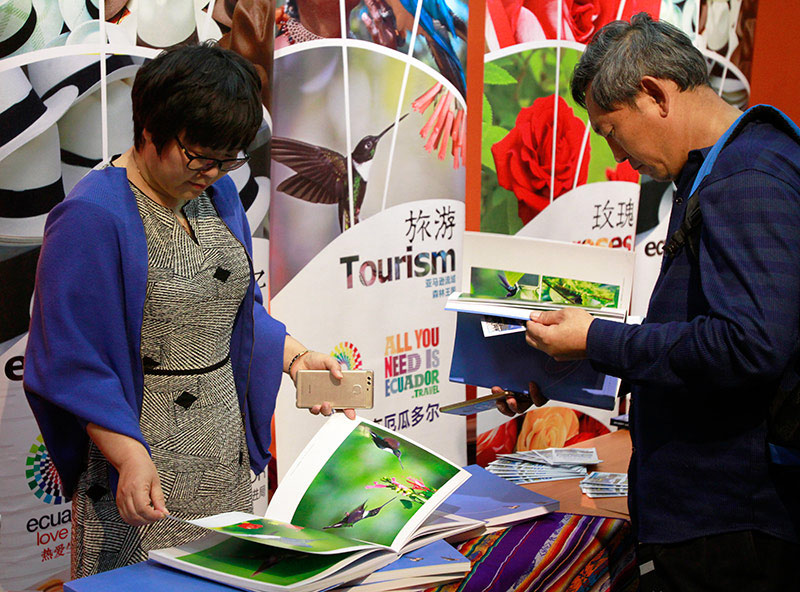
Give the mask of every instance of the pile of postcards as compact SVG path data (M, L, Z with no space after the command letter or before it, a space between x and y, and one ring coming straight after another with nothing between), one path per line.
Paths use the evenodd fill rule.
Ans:
M498 459L490 463L486 468L490 472L515 483L529 483L586 477L588 473L586 466L600 462L595 448L550 448L541 450L534 450L498 455Z
M628 483L627 474L621 473L593 472L580 481L580 487L583 493L591 498L606 497L626 496L628 491Z

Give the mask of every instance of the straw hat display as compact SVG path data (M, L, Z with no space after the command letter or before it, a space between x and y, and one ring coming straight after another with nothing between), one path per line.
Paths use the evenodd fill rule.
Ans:
M100 19L100 0L58 0L58 5L62 15L64 22L72 32L80 25L88 21ZM127 0L105 0L104 5L104 15L106 20L113 18L125 7Z
M60 10L55 2L46 0L5 0L0 3L0 58L9 57L44 48L49 41L60 34L64 24Z
M167 48L210 38L219 39L221 32L218 25L203 9L208 4L208 0L131 0L127 7L131 10L131 16L136 22L136 44L157 48Z

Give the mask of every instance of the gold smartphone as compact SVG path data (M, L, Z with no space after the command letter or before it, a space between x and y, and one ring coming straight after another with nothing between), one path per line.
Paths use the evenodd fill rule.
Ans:
M296 377L296 407L301 408L308 408L329 401L334 409L352 408L357 409L371 409L373 405L374 379L372 370L343 370L343 380L338 380L327 370L299 370Z

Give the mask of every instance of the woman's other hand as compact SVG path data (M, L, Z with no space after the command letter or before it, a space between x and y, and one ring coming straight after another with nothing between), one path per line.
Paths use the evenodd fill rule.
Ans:
M152 523L165 517L168 513L156 468L145 447L137 440L91 423L87 426L87 433L120 475L116 495L116 504L123 521L134 526L140 526Z

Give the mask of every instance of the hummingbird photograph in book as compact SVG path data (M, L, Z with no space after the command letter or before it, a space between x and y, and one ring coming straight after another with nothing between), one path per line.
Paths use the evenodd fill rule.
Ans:
M413 443L397 439L380 428L360 425L342 442L326 464L315 477L295 510L291 523L303 523L312 528L332 532L342 531L342 535L351 538L374 541L388 546L412 514L459 470L454 465L437 459L429 452ZM341 467L347 467L346 479L341 476ZM334 489L337 493L334 500L329 493Z

